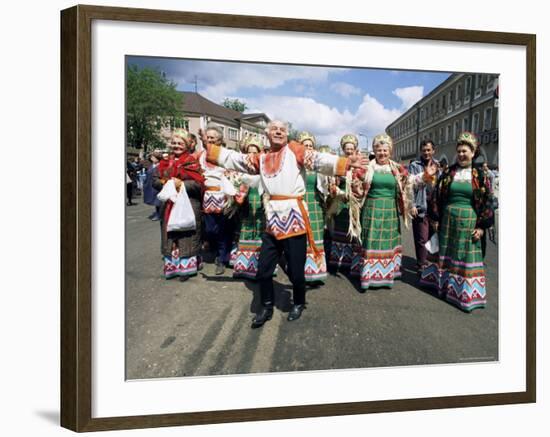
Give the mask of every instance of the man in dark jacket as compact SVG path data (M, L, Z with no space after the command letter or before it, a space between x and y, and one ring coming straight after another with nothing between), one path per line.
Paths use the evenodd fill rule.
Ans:
M414 188L414 204L411 213L413 217L412 223L413 227L413 232L418 271L422 270L426 263L427 255L427 250L425 246L430 237L430 232L429 221L427 213L427 204L430 188L423 186ZM426 166L432 162L438 163L433 158L435 151L435 146L432 140L423 140L420 145L420 158L412 161L408 168L409 174L414 175L424 172Z

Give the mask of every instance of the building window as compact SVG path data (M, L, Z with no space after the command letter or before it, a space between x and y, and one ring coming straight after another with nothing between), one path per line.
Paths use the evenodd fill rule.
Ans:
M234 140L234 141L238 140L238 130L233 128L228 128L228 135L230 140Z
M465 87L465 95L469 95L471 91L471 76L469 76L466 78Z
M475 87L477 90L480 86L481 82L481 76L480 74L476 74L475 79Z
M492 108L489 107L485 109L484 116L483 128L484 130L488 130L491 128L492 122Z
M475 112L477 113L474 113L472 121L472 130L475 134L476 133L479 131L479 113Z
M446 134L445 141L448 142L450 141L451 130L451 126L452 125L448 124L446 130Z
M453 134L453 138L458 138L459 123L458 119L454 124Z
M442 109L446 109L446 96L445 94L442 98Z
M468 117L464 117L462 123L462 131L467 131L469 129L468 122Z
M438 140L439 142L443 142L443 128L441 127L439 131L439 136Z
M462 89L461 91L461 86L459 83L456 88L456 100L460 100L462 96L461 93Z

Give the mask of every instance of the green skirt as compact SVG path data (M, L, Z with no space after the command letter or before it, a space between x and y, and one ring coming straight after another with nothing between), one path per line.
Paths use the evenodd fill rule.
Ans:
M259 256L262 242L260 237L265 230L265 214L261 197L257 188L250 188L248 195L248 203L241 211L241 229L238 244L233 259L233 277L255 278L258 270Z
M462 204L458 205L450 204L445 209L440 226L439 235L439 253L428 257L429 264L423 271L421 275L421 284L431 287L437 290L440 296L465 311L469 312L476 308L486 307L486 288L485 271L480 240L473 242L472 233L475 228L477 217L473 207Z
M305 266L305 278L306 282L311 282L324 281L327 276L327 270L324 247L324 233L325 219L316 187L316 174L308 175L307 179L305 201L307 205L309 216L314 238L315 245L317 250L320 254L320 258L315 259L313 251L308 241L307 248L307 252Z
M395 198L367 198L363 208L361 220L362 226L362 249L359 260L361 288L392 287L394 279L401 277L401 267L402 253L400 223Z

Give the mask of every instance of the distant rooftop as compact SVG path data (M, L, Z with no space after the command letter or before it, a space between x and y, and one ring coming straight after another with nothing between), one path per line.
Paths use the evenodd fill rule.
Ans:
M186 91L180 91L184 98L183 111L187 113L202 114L208 115L229 120L249 119L263 116L267 118L264 113L260 113L246 114L227 108L208 99L198 93Z

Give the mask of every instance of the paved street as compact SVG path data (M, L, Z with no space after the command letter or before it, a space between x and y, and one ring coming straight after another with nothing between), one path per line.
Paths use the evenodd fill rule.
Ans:
M390 289L359 291L358 284L341 275L331 276L323 287L308 290L307 295L308 306L299 320L292 322L286 320L292 288L283 272L276 277L277 307L273 319L260 329L250 330L250 322L259 303L259 291L253 282L232 279L232 269L227 269L224 276L214 276L214 264L206 264L198 276L184 283L163 279L160 249L160 224L147 219L153 208L140 203L127 208L126 235L126 295L127 379L201 375L208 375L413 365L498 360L498 283L496 246L489 241L487 247L487 286L488 308L466 314L416 286L416 275L411 269L415 262L411 231L404 230L403 278Z

